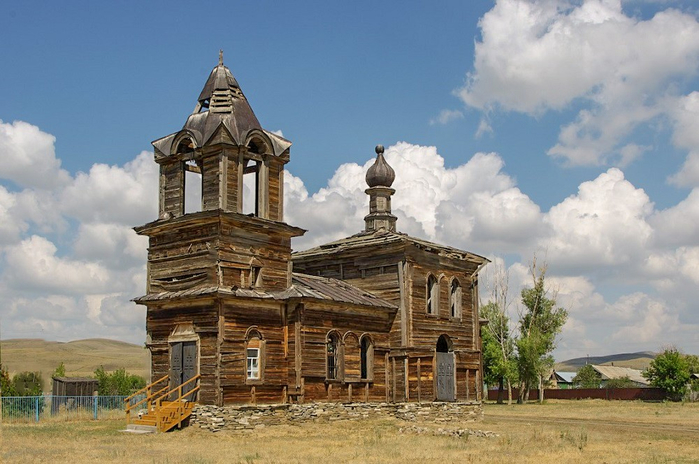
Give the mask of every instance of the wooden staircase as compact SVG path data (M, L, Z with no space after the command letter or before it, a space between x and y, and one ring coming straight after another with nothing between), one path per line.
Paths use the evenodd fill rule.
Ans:
M171 389L167 385L169 377L166 375L145 387L124 400L126 404L127 431L146 433L147 432L166 432L176 427L181 428L183 422L189 418L196 403L194 399L200 388L199 383L200 375L195 376L175 388ZM133 404L130 402L135 398L143 394L147 395L143 399ZM194 385L190 390L183 394L183 390L187 389L190 385ZM157 388L163 383L163 387ZM138 415L138 411L144 412Z

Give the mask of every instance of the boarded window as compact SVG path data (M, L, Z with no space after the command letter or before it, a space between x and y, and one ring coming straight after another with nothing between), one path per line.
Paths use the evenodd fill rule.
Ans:
M354 334L349 332L345 334L344 341L344 381L359 381L361 372L361 351L358 337Z
M373 368L374 348L373 344L371 340L368 336L363 336L361 340L361 379L370 381L373 380Z

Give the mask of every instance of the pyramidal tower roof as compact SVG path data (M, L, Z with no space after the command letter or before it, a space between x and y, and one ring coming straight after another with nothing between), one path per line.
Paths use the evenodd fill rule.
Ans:
M212 70L198 98L194 111L188 118L181 131L153 142L154 147L162 155L167 156L171 155L172 144L177 135L182 132L188 132L197 147L206 146L223 125L235 144L245 145L252 132L263 132L270 140L275 155L279 155L290 147L291 143L286 139L263 129L253 111L238 82L229 69L223 62L223 52L219 51L219 62Z

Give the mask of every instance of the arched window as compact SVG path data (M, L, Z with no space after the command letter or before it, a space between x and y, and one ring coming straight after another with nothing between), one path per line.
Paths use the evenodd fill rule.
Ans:
M361 366L361 379L369 381L373 380L373 369L374 351L374 347L373 343L371 339L368 335L364 335L361 339L361 358L360 362Z
M340 340L339 336L335 331L328 334L326 341L326 378L332 380L339 378L339 351L340 345L339 340Z
M243 175L243 209L242 213L248 215L259 216L259 174L261 162L253 159L246 160L244 168Z
M261 134L253 134L247 142L247 154L244 158L244 162L242 167L243 173L243 184L240 191L242 195L242 213L253 216L267 218L268 210L268 193L269 187L268 170L268 166L264 160L265 156L272 152L267 141L262 138Z
M256 328L252 327L246 332L245 354L246 352L246 383L253 383L256 381L260 381L263 379L265 352L265 342L260 332Z
M426 295L427 299L427 313L435 315L439 313L439 287L437 279L431 274L428 276L427 283Z
M462 308L462 290L459 281L456 279L454 279L451 284L450 295L450 314L452 318L461 318Z
M192 138L187 135L183 135L176 143L175 154L182 160L182 165L184 172L183 187L184 213L198 212L202 210L203 185L202 168L201 164L197 162L193 159L194 153L196 147Z
M436 351L439 353L447 353L453 351L453 345L451 340L449 336L442 334L438 339L436 346Z

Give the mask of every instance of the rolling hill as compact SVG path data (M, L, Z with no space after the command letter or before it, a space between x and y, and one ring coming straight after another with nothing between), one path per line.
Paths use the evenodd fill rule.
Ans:
M45 389L50 389L50 377L60 363L64 363L67 376L92 376L95 369L101 366L107 371L112 371L124 367L128 373L139 375L147 379L149 375L149 351L142 346L108 339L88 339L65 342L48 341L41 339L10 339L0 341L1 351L1 362L11 376L19 372L27 371L40 372L46 383Z
M577 372L580 368L586 364L607 365L612 365L620 367L624 367L642 370L647 368L652 360L656 357L657 353L646 351L642 352L614 354L603 356L595 356L575 358L559 362L555 364L556 371L573 371Z

